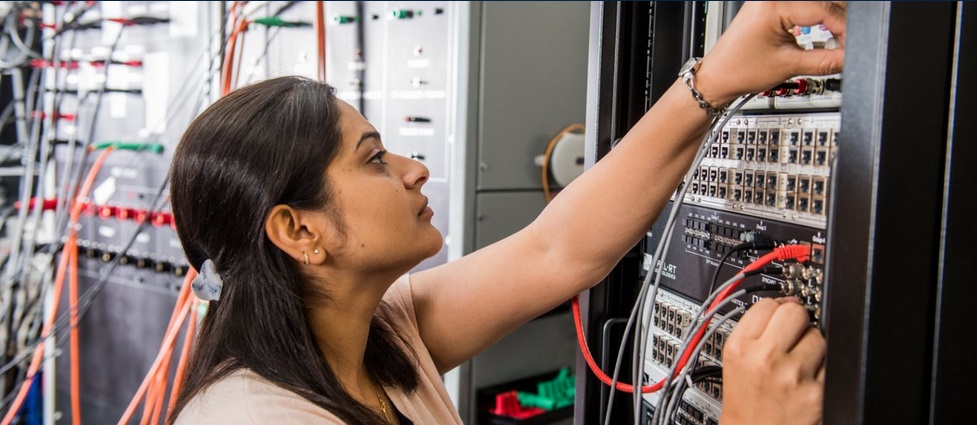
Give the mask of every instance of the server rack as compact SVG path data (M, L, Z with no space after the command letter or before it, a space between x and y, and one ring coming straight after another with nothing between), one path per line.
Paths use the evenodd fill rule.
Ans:
M965 386L975 378L966 347L976 332L966 322L968 288L974 282L968 263L977 258L972 241L977 232L974 221L965 218L974 205L975 170L967 165L975 158L972 126L974 82L966 76L975 75L974 35L975 7L964 2L942 4L854 2L848 4L848 26L839 148L830 183L822 327L828 343L824 423L965 423L975 397ZM693 17L683 6L657 2L649 4L597 3L592 6L588 101L588 166L607 153L674 78L675 72L696 44ZM581 297L588 342L607 371L612 367L623 323L637 295L643 253L652 247L636 246L602 283ZM578 357L578 390L575 424L602 423L608 389L586 371L586 364ZM614 424L634 421L628 403L619 403L612 414ZM726 11L738 9L737 2L727 2ZM626 366L621 376L632 376Z

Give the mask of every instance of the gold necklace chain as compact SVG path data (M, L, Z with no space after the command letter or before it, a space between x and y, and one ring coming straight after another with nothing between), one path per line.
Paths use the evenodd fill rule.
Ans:
M382 397L379 388L376 393L379 404L379 407L383 415L384 423L390 423L390 421L387 409L386 403Z

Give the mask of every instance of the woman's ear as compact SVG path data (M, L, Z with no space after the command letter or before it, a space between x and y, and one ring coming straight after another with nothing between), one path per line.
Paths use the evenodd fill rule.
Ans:
M266 220L265 231L270 241L292 258L303 264L322 264L326 258L326 252L322 242L325 229L321 229L321 220L314 220L315 212L301 211L287 205L280 204L273 207Z

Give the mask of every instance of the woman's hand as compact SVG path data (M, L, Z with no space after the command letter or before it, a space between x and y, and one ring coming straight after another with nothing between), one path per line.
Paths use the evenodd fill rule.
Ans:
M767 90L794 76L805 75L821 75L837 73L842 70L844 57L845 23L845 2L746 2L730 26L720 38L712 50L704 57L700 68L696 75L696 87L712 106L724 105L743 95ZM798 46L790 30L796 26L811 26L822 24L834 35L839 47L831 50L824 49L806 50Z
M723 388L724 406L720 423L724 425L749 424L753 425L820 424L822 412L825 342L819 330L810 326L807 310L791 298L773 300L768 298L753 305L738 323L724 347L723 372Z

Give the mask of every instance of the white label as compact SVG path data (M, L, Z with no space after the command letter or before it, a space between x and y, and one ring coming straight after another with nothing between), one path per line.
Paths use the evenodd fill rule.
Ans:
M398 130L399 135L404 136L432 136L436 133L434 128L421 128L407 127L403 127Z
M430 60L426 59L412 59L407 62L407 68L426 68L430 67Z
M98 234L103 237L107 237L110 238L115 236L116 230L114 227L104 226L99 226L98 229Z
M110 2L112 1L100 4L103 20L101 24L102 28L102 43L106 45L112 45L122 30L122 24L110 21L104 20L110 18L119 18L124 17L123 4L124 2Z
M143 59L145 76L146 81L151 81L151 84L143 84L143 95L145 103L145 124L147 129L154 133L164 131L166 124L165 119L167 111L167 101L169 89L169 66L167 52L157 52L144 55Z
M110 116L115 119L125 119L127 112L127 94L123 93L109 93Z
M108 178L104 181L94 190L93 199L95 204L105 204L116 191L116 180L114 176Z

